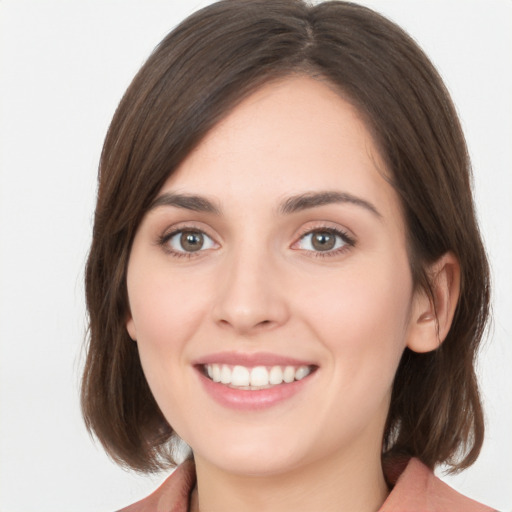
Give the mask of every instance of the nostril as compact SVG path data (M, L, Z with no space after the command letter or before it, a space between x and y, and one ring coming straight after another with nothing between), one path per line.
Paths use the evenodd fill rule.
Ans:
M260 322L254 327L259 328L264 328L272 325L274 323L270 320L265 320Z
M254 325L254 327L265 327L272 324L273 322L270 320L264 320L260 322L259 322ZM232 325L230 321L225 319L220 319L219 322L222 325L226 326L230 326Z

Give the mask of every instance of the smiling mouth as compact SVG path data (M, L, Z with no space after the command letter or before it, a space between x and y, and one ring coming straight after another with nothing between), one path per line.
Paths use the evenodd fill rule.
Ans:
M304 365L296 366L290 365L282 366L278 365L270 366L261 366L247 367L239 365L217 364L204 364L201 368L204 375L212 381L234 389L247 390L261 390L292 383L304 379L318 368L313 365Z

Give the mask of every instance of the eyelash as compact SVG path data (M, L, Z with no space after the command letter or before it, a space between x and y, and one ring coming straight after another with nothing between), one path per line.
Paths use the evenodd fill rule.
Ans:
M169 243L172 238L178 234L186 232L196 233L200 233L212 240L214 239L206 233L203 229L196 227L192 225L188 225L174 230L169 233L165 233L158 237L157 244L162 247L165 252L175 258L186 258L188 259L199 256L195 253L201 253L205 250L199 250L194 252L180 251L173 250L170 246Z
M348 250L356 245L356 240L345 231L338 228L330 227L320 226L312 229L310 227L299 236L298 241L293 244L294 246L301 241L307 236L316 233L327 233L339 238L343 241L343 245L337 249L325 251L314 251L304 250L312 256L316 258L324 258L337 256Z
M321 232L330 234L340 238L343 242L342 246L334 250L321 251L303 250L314 257L324 258L336 256L346 251L350 248L356 245L355 239L343 230L331 227L320 226L313 229L309 228L303 232L292 246L303 240L306 236ZM177 251L170 248L169 241L178 234L185 232L200 233L213 240L204 230L191 225L175 229L169 233L166 233L158 237L157 244L162 247L165 252L175 258L186 258L188 259L199 256L200 253L205 252L205 250L191 251Z

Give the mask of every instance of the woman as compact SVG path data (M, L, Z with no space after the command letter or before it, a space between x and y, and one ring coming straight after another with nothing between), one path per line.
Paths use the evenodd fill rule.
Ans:
M93 240L87 268L86 282L91 334L82 398L86 422L115 460L143 472L171 466L177 435L191 447L191 455L154 495L126 510L275 510L491 510L450 490L430 473L440 462L460 471L476 460L483 438L483 421L473 362L487 319L489 295L488 267L474 215L466 147L453 105L436 71L415 43L396 26L366 8L335 1L309 7L298 1L228 1L215 4L191 16L163 40L132 82L113 119L103 150Z

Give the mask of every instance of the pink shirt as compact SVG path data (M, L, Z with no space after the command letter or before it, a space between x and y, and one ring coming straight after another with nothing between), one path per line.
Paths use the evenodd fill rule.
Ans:
M430 469L417 459L412 458L405 464L396 464L386 468L386 475L393 488L388 497L378 512L494 512L492 509L462 495L436 477ZM154 493L142 500L123 509L118 512L187 512L189 508L190 495L195 483L195 470L193 461L186 461L177 468Z

